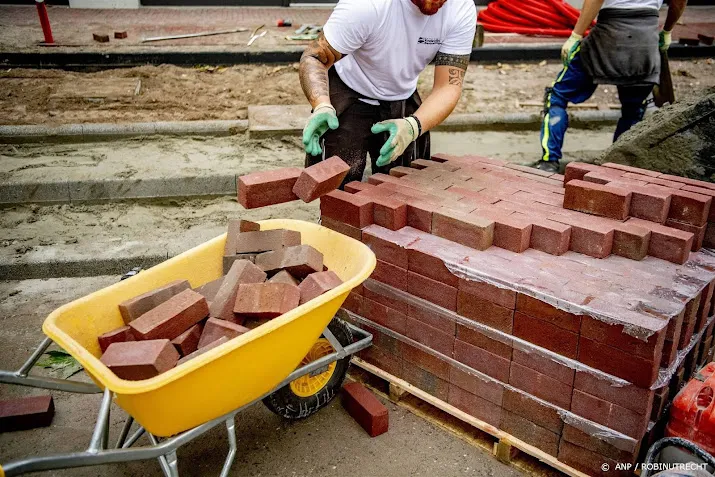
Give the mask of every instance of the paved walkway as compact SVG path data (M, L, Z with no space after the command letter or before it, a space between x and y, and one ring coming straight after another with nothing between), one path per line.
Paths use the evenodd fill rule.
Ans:
M306 23L323 24L330 15L331 7L314 8L300 7L167 8L146 8L126 10L72 9L67 7L51 6L48 12L58 48L80 51L132 52L165 50L182 51L283 51L303 47L306 43L286 40L285 36L292 33L299 26ZM0 51L48 51L47 47L37 46L43 39L35 6L0 6ZM680 26L676 27L674 37L697 37L698 33L715 36L715 7L697 7L688 7ZM248 32L148 43L141 43L142 39L148 37L230 29L246 27ZM506 34L499 35L487 34L485 44L516 43L561 43L563 38L545 38ZM268 33L248 49L246 43L252 29L262 24L266 25ZM290 18L296 27L290 28L279 28L274 25L279 18ZM110 43L99 44L93 40L92 33L110 34ZM128 31L128 39L114 40L113 31Z

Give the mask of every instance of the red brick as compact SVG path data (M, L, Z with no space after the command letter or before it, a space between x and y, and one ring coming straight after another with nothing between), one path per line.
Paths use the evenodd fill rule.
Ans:
M362 230L356 227L351 226L335 220L325 216L321 216L321 225L334 231L342 234L359 241L362 241Z
M457 213L451 213L442 211L433 213L432 233L438 236L478 250L484 250L488 248L492 245L494 230L494 222L490 220Z
M364 289L363 295L367 298L404 314L408 314L408 302L395 294L385 290L381 287L376 286Z
M460 323L456 323L457 339L511 361L512 357L512 345L511 340L499 337L492 332L485 330L483 331L477 328Z
M505 432L528 444L540 449L550 455L555 456L558 454L558 448L560 437L559 435L535 424L527 419L503 409L501 422L499 428Z
M633 474L632 470L618 470L616 466L618 462L624 462L614 460L573 444L562 439L559 448L558 460L565 464L586 474L596 477L631 477Z
M407 225L407 203L393 198L386 197L382 198L377 198L373 199L374 207L374 223L391 230L399 230Z
M134 341L111 344L99 360L120 378L128 380L142 380L154 377L174 367L179 359L179 354L168 339L151 339L143 341Z
M458 286L459 278L450 272L442 259L429 253L426 253L416 248L410 248L408 251L408 270L437 281L449 286L454 287ZM414 245L419 246L419 242ZM427 246L424 250L428 250Z
M569 386L573 386L575 370L571 368L555 359L549 357L550 352L543 350L537 351L536 349L532 350L522 345L518 345L523 349L517 348L513 348L512 358L513 362L535 370L543 374Z
M0 401L0 432L12 432L50 426L54 415L54 403L51 395L43 395L39 396L28 396L4 400Z
M678 264L683 264L688 260L694 238L693 234L639 219L631 218L628 223L651 230L651 236L648 253L651 256L672 262Z
M373 204L372 199L358 195L354 195L344 191L336 190L320 198L320 207L321 215L357 228L363 228L373 223Z
M657 378L660 365L660 359L656 362L634 356L621 350L582 337L579 341L578 360L582 363L628 381L640 387L650 387Z
M209 307L209 313L211 317L218 318L231 321L235 320L233 309L236 301L239 285L253 283L261 283L265 281L267 276L259 267L247 260L241 260L235 262L224 279Z
M415 273L413 272L408 272L408 292L411 294L449 310L456 311L457 307L457 289Z
M386 372L396 377L400 377L402 374L402 360L398 355L391 353L385 349L375 344L375 338L379 332L364 325L365 324L360 324L361 327L373 334L373 345L359 352L357 356L369 363L374 365Z
M602 167L611 169L615 169L621 171L642 175L650 177L658 177L662 174L659 172L635 167L621 164L613 163L603 163Z
M571 226L553 221L542 217L529 217L532 226L529 247L553 255L561 255L568 252L571 238Z
M502 407L467 391L455 385L450 385L447 402L453 406L469 415L485 422L495 427L499 426L501 421Z
M704 243L707 226L707 224L699 227L686 223L668 219L665 224L668 227L674 228L689 233L693 233L693 243L691 249L694 252L699 250L703 247Z
M513 328L513 320L514 314L513 309L500 306L488 300L476 296L460 290L458 294L456 311L461 315L465 317L506 333L511 333Z
M430 373L441 380L448 381L449 377L449 363L412 345L402 341L398 341L399 353L402 357L405 363L409 363L421 369Z
M360 192L366 190L372 190L376 188L376 185L364 182L357 181L353 181L346 184L344 188L344 191L352 194Z
M206 323L200 337L197 348L200 349L205 347L211 344L217 340L223 337L229 340L241 335L250 331L248 328L223 320L213 318L209 318Z
M323 255L317 250L309 245L300 245L298 246L288 247L271 252L264 253L256 257L256 265L270 276L281 270L286 270L292 275L297 278L303 278L314 272L323 271Z
M347 411L364 430L372 437L376 437L388 431L389 423L389 418L387 409L373 394L360 384L356 382L352 382L344 385L342 389L342 402L343 406Z
M421 390L443 401L447 401L449 393L449 384L447 380L436 376L432 373L417 366L405 359L402 360L402 378L409 383Z
M429 348L448 357L452 356L455 338L453 334L445 333L418 320L406 316L405 321L404 334L409 338L423 344Z
M341 307L352 312L360 316L363 316L363 297L353 292L350 292Z
M377 265L371 276L371 278L377 281L407 292L408 289L408 271L404 269L380 260L377 260Z
M574 414L605 426L616 431L639 440L644 436L650 416L650 412L646 415L640 415L632 411L617 405L582 392L576 389L573 394L571 410Z
M186 356L197 350L199 341L204 327L203 323L198 323L171 341L181 356Z
M299 281L286 271L282 270L275 275L267 281L270 283L283 283L291 285L298 286L299 285Z
M595 171L587 173L582 180L585 182L602 185L607 185L615 179L620 179L620 177L614 177L611 175L605 174L600 171Z
M99 345L102 352L105 352L108 347L113 343L118 342L134 341L135 339L131 332L131 328L125 325L125 326L119 328L108 332L101 335L98 338Z
M691 224L697 226L702 226L706 224L710 210L712 201L712 197L707 195L698 194L681 189L673 191L668 217L670 219Z
M650 415L655 392L648 388L644 388L629 384L626 385L614 384L605 377L600 377L588 371L577 371L574 383L574 388L580 391L629 410L635 413L646 417Z
M324 272L318 272L307 276L299 285L300 293L300 304L303 304L339 286L343 283L334 271L326 271Z
M471 345L460 340L456 340L454 346L454 359L474 369L490 376L502 382L508 382L510 363L509 359L504 358L480 348Z
M661 174L661 177L655 178L648 178L649 185L657 185L671 189L679 189L684 188L685 184L669 180L662 178L665 176Z
M684 320L685 312L683 311L676 317L671 319L666 330L666 336L661 361L661 367L669 367L676 359Z
M236 254L236 242L238 239L238 235L243 232L260 231L260 224L244 220L230 220L227 227L227 231L226 240L224 248L224 256L230 256Z
M527 419L533 423L550 431L560 434L563 426L562 420L556 407L519 391L507 388L505 391L503 399L503 409L510 412Z
M631 194L628 190L616 187L600 185L577 180L572 180L565 187L566 192L564 198L564 208L606 217L618 220L625 220L628 216L628 211L630 210Z
M691 192L705 196L708 196L712 198L715 197L715 188L708 188L690 185L686 185L682 187L683 191ZM708 222L715 222L715 207L711 205L710 210L708 216ZM705 184L710 184L708 183L702 183Z
M123 302L119 304L119 310L125 323L128 324L175 295L183 291L191 288L188 280L175 280L163 286Z
M295 195L305 202L308 203L338 188L349 171L351 167L343 161L338 156L335 156L303 169L296 182L292 190Z
M536 345L550 350L569 358L575 359L577 355L578 345L578 334L566 330L550 322L531 317L517 311L514 316L514 326L513 335Z
M234 254L242 254L257 253L278 250L287 247L300 245L301 241L301 237L300 232L282 229L240 233L237 237Z
M629 214L630 216L663 224L667 218L671 203L672 191L660 187L650 186L630 186L629 188L633 194ZM613 185L621 186L621 183L614 182Z
M246 260L254 263L257 253L253 253L249 254L241 254L225 256L223 258L223 274L227 275L233 265L237 261ZM214 289L213 285L206 287L213 292L218 291L218 288ZM220 284L216 286L220 288ZM214 293L211 299L213 299Z
M571 162L566 165L563 183L566 184L572 180L583 180L583 177L590 172L599 170L598 166L592 164L576 162Z
M697 323L695 329L696 333L702 330L707 320L711 315L710 311L712 307L712 300L715 289L715 282L710 282L702 292L701 299L697 314ZM703 336L703 339L707 339L707 336Z
M382 233L378 230L366 230L363 234L363 241L375 254L377 259L403 269L408 269L408 250L402 246L390 240L390 236Z
M518 218L508 217L503 217L495 222L493 240L493 245L518 253L522 252L529 248L532 230L532 225L529 221Z
M638 451L640 447L640 442L622 435L618 440L618 448L607 441L602 439L597 435L591 435L569 424L564 424L562 435L563 440L575 445L586 449L590 449L594 452L619 462L634 463L638 455Z
M634 260L641 260L645 258L648 252L650 242L651 230L631 224L627 222L614 225L614 234L612 252L613 254L625 257Z
M573 332L578 333L581 327L581 316L566 312L535 298L520 293L517 295L516 310L535 318L547 321L559 327Z
M177 366L179 366L186 362L195 358L229 341L229 339L225 336L221 336L221 337L204 346L197 349L193 352L183 357L177 362ZM232 323L228 323L229 325Z
M625 333L623 325L615 324L610 324L584 315L581 330L581 336L596 341L606 344L646 359L659 360L661 355L666 334L665 329L650 336L647 341L640 340Z
M205 297L210 307L210 302L214 299L223 281L223 276L219 278L194 289L198 293Z
M529 394L544 400L564 409L569 409L573 387L559 381L536 371L528 367L512 362L510 370L509 384Z
M459 279L458 286L459 290L479 298L489 301L505 308L514 309L516 306L516 292L508 289L495 286L485 282L462 279Z
M293 193L293 188L302 171L300 168L283 168L276 170L257 172L242 176L238 178L238 201L245 209L252 209L296 200L299 198Z
M571 233L570 250L597 258L604 258L611 254L613 243L614 227L606 224L600 220L594 220L586 218L559 215L555 214L548 218L554 221L566 224L571 226Z
M651 417L650 417L652 421L659 421L664 414L665 408L669 401L669 388L666 386L656 391L655 392L653 402Z
M715 248L715 223L708 223L706 227L706 231L703 246L710 248Z
M152 340L162 338L172 340L192 326L208 316L209 312L208 304L205 297L189 289L183 291L131 322L132 334L137 340Z
M128 33L125 31L115 31L114 34L114 38L117 39L125 39L128 37Z
M456 334L456 326L453 317L449 316L431 308L419 306L410 303L407 307L407 315L412 318L454 337Z
M293 285L281 283L259 283L257 284L243 284L239 285L238 291L233 311L240 316L262 319L272 319L290 311L298 306L300 301L300 291L298 287Z
M432 228L433 216L434 211L439 209L439 206L423 200L415 199L407 201L407 224L411 227L426 232L431 233Z
M504 385L496 380L492 380L484 376L474 374L464 370L457 366L450 366L449 379L449 383L459 388L497 405L501 407L504 391Z
M678 348L680 350L681 350L688 346L694 333L695 327L697 323L697 314L702 296L700 295L691 300L686 304L685 311Z
M401 334L405 334L406 318L405 314L381 304L366 297L363 297L362 309L363 311L363 316L371 321Z

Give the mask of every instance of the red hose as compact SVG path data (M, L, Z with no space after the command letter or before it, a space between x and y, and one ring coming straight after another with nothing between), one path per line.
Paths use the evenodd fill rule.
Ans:
M38 13L46 44L50 44L54 43L54 41L48 16L46 6L43 0L36 0L36 5Z
M538 14L532 13L523 6L519 6L515 4L514 0L499 0L499 4L514 14L533 21L537 25L549 28L553 28L557 29L565 27L563 24L544 17L540 17Z
M519 27L509 26L505 27L487 23L481 23L487 31L498 33L515 33L527 35L552 36L559 37L569 37L572 30L568 29L553 29L537 28Z
M539 26L530 20L517 16L497 5L497 7L484 12L480 12L479 19L482 24L484 19L489 23L495 24L499 23L505 26L512 24L519 26L532 27ZM496 5L494 2L490 5Z
M579 18L580 12L563 0L496 0L488 4L488 8L479 13L478 22L489 32L566 37L570 35Z

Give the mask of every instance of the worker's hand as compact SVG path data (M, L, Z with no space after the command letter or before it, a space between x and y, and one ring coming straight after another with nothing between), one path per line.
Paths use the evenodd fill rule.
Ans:
M315 156L320 155L322 151L319 140L328 129L336 130L339 126L339 123L335 108L331 105L327 103L322 103L315 107L303 132L303 142L306 153Z
M576 33L572 32L570 37L568 39L563 45L561 51L561 56L564 66L568 65L573 58L574 53L580 44L583 36Z
M402 155L410 143L417 139L419 132L417 121L411 117L398 119L383 121L373 125L371 130L373 134L377 134L387 132L390 134L387 140L380 150L380 155L376 163L380 167L384 166L392 162Z
M667 52L672 42L672 34L670 31L662 30L659 35L659 50L662 52Z

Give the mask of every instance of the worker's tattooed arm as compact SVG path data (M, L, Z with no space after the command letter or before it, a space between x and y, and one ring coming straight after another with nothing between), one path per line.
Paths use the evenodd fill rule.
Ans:
M343 55L338 52L332 47L321 32L320 38L309 45L304 52L300 61L299 75L302 88L307 98L313 107L321 103L330 103L328 77L328 70L332 67L334 63L341 59Z

